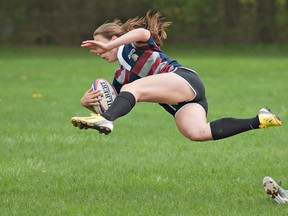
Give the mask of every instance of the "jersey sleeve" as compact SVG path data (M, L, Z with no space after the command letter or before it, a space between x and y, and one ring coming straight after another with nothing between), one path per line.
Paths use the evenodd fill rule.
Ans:
M116 70L114 75L115 85L116 91L118 87L119 89L120 90L122 86L129 82L129 79L131 72L127 70L124 66L120 64L118 68Z
M160 49L155 42L152 37L151 35L149 39L147 42L136 42L132 44L134 48L139 49L143 49L147 48L145 49L149 48L155 51L159 51Z

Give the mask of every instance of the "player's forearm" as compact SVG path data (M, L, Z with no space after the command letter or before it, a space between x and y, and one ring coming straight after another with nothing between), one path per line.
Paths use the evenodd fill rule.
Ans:
M143 28L140 28L132 30L125 34L121 36L116 39L111 41L109 44L109 50L116 48L122 45L137 42L145 42L149 40L151 34L149 30Z

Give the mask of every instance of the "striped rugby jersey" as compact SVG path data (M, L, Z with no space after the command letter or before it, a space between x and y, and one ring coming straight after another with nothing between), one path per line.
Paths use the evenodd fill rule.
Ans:
M147 42L140 42L129 44L123 45L119 47L117 56L120 64L116 71L114 75L113 85L118 93L124 84L132 82L137 79L151 75L170 72L181 66L178 62L174 60L170 60L160 49L156 44L151 36Z

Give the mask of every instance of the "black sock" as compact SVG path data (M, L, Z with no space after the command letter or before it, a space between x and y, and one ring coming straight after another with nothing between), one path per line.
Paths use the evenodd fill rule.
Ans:
M130 112L131 109L135 106L136 102L136 100L133 94L129 92L120 92L118 96L117 96L109 109L104 113L102 115L104 118L110 121L113 121L120 117L125 115Z
M259 116L254 117L256 118L246 119L225 118L224 118L210 122L210 125L213 139L216 140L221 139L235 135L250 130L259 128L260 123L258 117Z

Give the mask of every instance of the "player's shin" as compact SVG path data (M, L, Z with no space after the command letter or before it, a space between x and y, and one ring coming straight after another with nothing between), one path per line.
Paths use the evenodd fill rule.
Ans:
M129 92L123 91L125 92L120 92L118 96L115 99L113 103L106 112L101 115L106 119L110 121L113 121L120 117L125 115L130 112L135 105L136 104L136 100L133 94Z
M213 139L216 140L222 139L228 137L247 131L258 128L259 124L258 116L254 118L248 119L223 118L210 122L210 125Z

